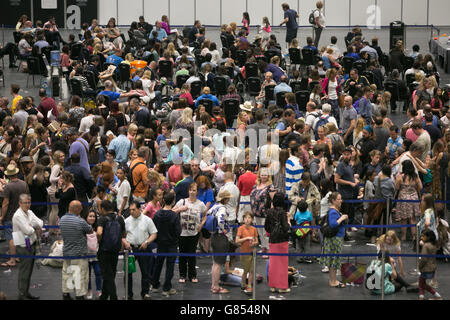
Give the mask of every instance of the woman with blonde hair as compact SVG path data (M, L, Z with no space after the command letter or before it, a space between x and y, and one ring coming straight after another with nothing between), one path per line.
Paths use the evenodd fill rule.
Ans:
M182 112L182 114L180 118L176 121L175 125L175 129L185 129L189 131L189 132L193 132L194 128L193 116L193 112L191 108L185 108Z
M166 50L167 50L171 57L176 59L177 58L181 55L180 54L176 49L174 43L170 42L169 43Z
M138 129L138 126L136 124L132 123L131 123L128 128L128 133L127 137L133 144L135 148L136 146L136 137Z
M300 49L300 47L297 39L295 37L291 42L289 46L289 48L293 48Z
M362 140L363 136L362 132L364 127L366 124L365 119L361 117L358 117L355 128L353 134L353 145L356 146L359 141Z
M401 254L401 242L396 233L394 230L388 230L387 232L379 237L376 243L378 252L383 251L381 250L388 251L392 254ZM398 259L399 272L402 277L405 277L404 272L402 258L398 256L397 261Z
M151 80L151 72L150 70L146 70L143 75L141 79L142 85L144 90L150 98L151 100L155 98L156 97L155 88L156 82Z
M49 179L50 185L47 189L47 194L48 192L50 203L57 203L58 199L54 196L58 188L58 181L61 175L64 170L65 155L63 151L58 150L53 153L53 165L51 169L51 173ZM58 204L54 205L51 205L48 220L50 225L57 225L58 219ZM56 229L51 229L50 233L54 234L58 233Z
M416 110L420 109L422 102L429 103L431 103L433 95L434 89L432 78L433 77L428 77L430 78L423 78L420 83L418 88L413 95L413 106Z

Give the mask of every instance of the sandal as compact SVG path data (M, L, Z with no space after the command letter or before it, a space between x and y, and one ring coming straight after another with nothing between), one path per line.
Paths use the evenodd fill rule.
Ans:
M6 263L2 263L1 266L7 268L16 267L16 264L11 264L8 262L4 262Z
M185 283L186 282L185 278L180 278L179 281L179 283Z
M346 288L346 285L344 283L340 282L338 282L338 285L334 286L329 286L332 288Z
M198 283L198 279L196 278L192 278L190 281L193 283Z
M217 289L211 289L211 292L214 294L224 294L229 293L229 290L228 290L224 288L220 287Z

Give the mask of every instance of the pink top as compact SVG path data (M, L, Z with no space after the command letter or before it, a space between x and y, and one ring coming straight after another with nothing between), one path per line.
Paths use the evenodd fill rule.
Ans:
M162 21L161 24L161 26L166 32L168 36L171 32L170 29L170 27L167 23Z
M151 201L147 204L147 205L145 209L147 213L145 214L152 219L157 211L161 209L161 206L159 202L158 201L155 207Z
M406 138L411 140L414 143L418 138L418 137L411 128L407 130L406 134Z
M184 99L183 98L187 100L189 106L190 104L190 106L194 105L194 103L192 95L188 92L185 93L180 95L180 99Z
M269 24L268 26L264 26L263 29L265 32L270 33L271 31L271 27Z
M61 54L60 59L61 67L68 67L72 64L70 64L70 60L69 55L65 54Z
M242 21L243 23L243 27L247 29L247 33L248 35L250 31L249 24L249 23L247 19L243 19Z

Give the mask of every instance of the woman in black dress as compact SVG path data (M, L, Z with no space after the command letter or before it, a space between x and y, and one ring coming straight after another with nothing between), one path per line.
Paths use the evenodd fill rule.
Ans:
M76 200L76 192L73 184L74 178L73 174L67 171L64 171L61 176L58 182L58 189L54 196L59 199L58 208L58 217L60 218L68 212L69 205L71 201Z

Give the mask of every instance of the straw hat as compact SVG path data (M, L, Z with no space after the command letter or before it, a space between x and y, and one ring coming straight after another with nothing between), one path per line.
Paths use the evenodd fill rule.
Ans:
M7 176L11 176L16 175L19 173L19 169L13 164L9 164L5 172L3 173Z
M217 202L219 202L225 199L229 199L233 197L232 196L229 191L225 190L224 190L220 192L217 197Z
M33 159L29 156L25 156L21 158L20 157L20 162L24 163L27 162L33 162Z
M253 108L253 107L250 101L245 101L243 105L240 105L240 109L246 111L251 112Z

